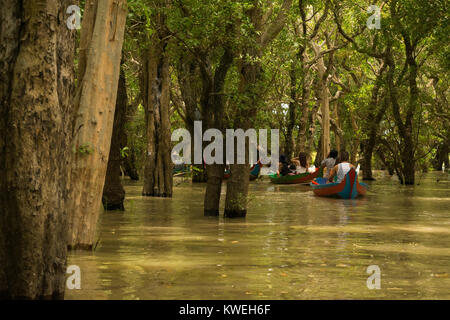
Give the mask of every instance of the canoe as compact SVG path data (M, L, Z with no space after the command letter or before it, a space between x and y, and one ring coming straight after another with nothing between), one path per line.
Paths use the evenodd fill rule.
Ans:
M307 183L318 177L320 175L322 175L323 171L318 168L317 168L315 172L311 173L305 173L294 175L288 174L290 175L280 176L277 174L268 175L272 183L277 184L296 184Z
M255 180L259 177L262 165L259 161L258 163L251 167L250 171L250 175L249 177L250 181L254 181ZM223 178L225 180L229 179L231 175L231 173L229 170L225 170Z
M345 199L353 199L359 196L363 196L366 194L368 186L364 183L360 183L358 180L356 171L352 168L346 175L344 179L341 183L326 183L326 179L318 179L310 184L312 186L314 194L317 196L330 197L335 197Z

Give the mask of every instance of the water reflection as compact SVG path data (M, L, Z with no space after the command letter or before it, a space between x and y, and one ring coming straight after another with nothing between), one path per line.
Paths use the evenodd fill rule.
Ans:
M72 253L68 263L80 265L82 273L82 291L67 291L66 299L298 299L419 298L450 298L450 215L450 184L436 181L436 174L422 176L420 187L401 187L388 176L370 184L370 192L366 198L355 200L316 198L308 187L272 185L267 181L258 181L250 185L252 197L249 207L249 215L246 219L226 220L222 218L203 217L202 211L204 186L181 183L176 186L174 199L153 199L140 197L141 186L127 181L126 213L108 212L103 215L98 234L100 240L94 253ZM376 264L382 271L382 290L368 290L366 286L366 267Z

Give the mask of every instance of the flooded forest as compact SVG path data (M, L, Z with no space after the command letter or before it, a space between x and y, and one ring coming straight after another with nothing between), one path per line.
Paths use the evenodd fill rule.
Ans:
M236 300L371 299L450 299L450 90L450 25L447 1L389 0L385 1L351 0L0 0L0 299Z

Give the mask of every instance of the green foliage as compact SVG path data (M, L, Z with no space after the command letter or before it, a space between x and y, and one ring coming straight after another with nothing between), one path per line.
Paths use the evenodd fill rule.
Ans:
M448 38L450 25L446 1L414 1L410 0L374 1L345 0L341 1L310 0L294 1L282 30L266 48L259 48L257 44L266 26L276 21L283 1L215 0L154 1L130 0L124 51L124 67L127 77L129 100L136 102L137 110L127 125L128 140L126 153L133 151L138 157L139 167L145 153L145 113L139 103L141 59L152 35L159 28L156 17L163 14L170 39L167 52L170 56L172 85L171 93L179 99L177 105L172 101L171 121L173 128L184 127L186 113L181 92L180 67L187 61L194 61L196 66L191 73L200 92L203 88L202 73L214 73L227 46L233 53L233 63L226 76L224 90L216 93L225 99L225 122L227 127L236 127L249 117L253 128L280 128L282 145L286 144L287 128L291 115L284 106L291 105L295 114L293 134L296 144L306 134L306 146L312 154L317 151L321 133L317 84L319 83L314 45L321 45L324 60L331 70L328 84L332 119L339 129L332 132L332 149L340 142L341 149L352 150L357 161L365 156L359 145L367 143L376 114L386 102L388 107L381 115L376 133L375 163L385 165L380 157L398 160L402 151L403 143L390 101L386 69L380 79L381 83L375 105L372 100L378 73L384 64L382 55L390 49L395 65L393 72L402 121L406 121L411 102L409 76L411 69L406 65L406 38L414 45L414 57L417 64L417 85L419 93L412 117L412 130L417 168L429 167L439 144L449 144L449 82L450 54ZM381 6L381 30L368 30L365 24L368 18L367 7L372 4ZM261 74L255 82L242 86L242 65L261 66ZM252 22L251 13L260 9L260 20L267 19L262 27ZM350 41L339 31L337 22L348 37ZM198 96L197 103L200 109L201 102ZM255 109L254 114L246 112Z

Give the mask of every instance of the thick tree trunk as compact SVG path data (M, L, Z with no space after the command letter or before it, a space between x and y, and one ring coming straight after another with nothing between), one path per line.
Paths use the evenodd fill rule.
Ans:
M403 122L401 108L397 96L397 91L393 79L395 71L395 63L392 53L388 54L387 62L389 66L389 71L387 76L389 92L393 110L394 119L400 135L402 144L400 158L400 163L396 170L398 171L400 180L402 184L413 185L415 181L415 147L413 135L413 119L417 104L418 99L417 76L417 67L413 53L413 49L410 44L408 38L404 38L407 63L409 67L409 79L410 95L408 104L406 108L406 113L405 120Z
M2 210L0 217L0 298L25 299L54 299L63 298L65 285L67 226L67 201L68 197L71 131L71 97L73 93L75 32L68 30L66 23L66 9L73 1L42 0L38 1L18 1L4 0L1 5L0 22L0 206Z
M126 176L130 177L131 180L138 181L139 179L139 175L137 163L137 152L136 148L135 135L133 131L127 129L128 125L125 125L124 136L124 145L128 147L127 156L122 159L122 168ZM128 104L126 110L126 124L130 123L135 121L135 116L137 112L139 104L142 102L142 95L140 94L134 99L133 103Z
M318 145L316 149L317 151L316 156L314 161L314 165L317 167L320 167L322 161L326 156L325 157L322 153L322 147L321 149L322 144L323 136L322 133L319 139Z
M442 144L437 147L436 154L435 158L433 162L434 166L434 169L439 171L442 170L442 166L444 165L446 169L449 169L450 165L449 164L449 157L450 149L449 145L445 144Z
M225 46L223 54L218 65L213 72L213 67L209 63L201 68L202 92L200 99L200 103L202 107L202 115L206 126L203 130L214 128L220 130L224 130L224 100L222 95L217 93L222 93L224 86L226 76L233 62L233 56L229 47ZM221 193L221 187L224 171L224 165L212 164L214 165L206 165L207 184L206 189L204 203L204 216L218 215ZM203 58L206 62L209 59Z
M130 179L135 181L139 181L139 174L136 165L136 150L131 146L129 151L128 152L128 156L124 158L122 162L124 171L126 176L130 177Z
M373 152L375 145L375 141L373 140L369 140L364 146L364 150L363 167L362 165L363 173L363 180L376 180L373 178L372 171L372 162Z
M94 242L97 223L101 208L101 201L105 178L110 147L120 69L120 64L126 17L126 0L90 0L86 2L81 35L80 46L79 85L75 102L76 119L74 128L75 142L73 147L75 154L72 173L72 187L69 219L70 223L70 230L69 249L91 249Z
M145 160L144 179L143 195L155 197L172 197L173 182L171 154L171 138L169 112L170 95L169 92L170 81L169 66L169 58L166 52L167 43L164 36L156 35L148 54L144 68L144 107L146 112L147 134L147 152Z
M180 90L185 109L185 114L184 119L186 127L189 131L192 138L194 135L194 121L201 121L201 113L199 109L200 97L201 92L200 88L201 86L199 82L199 67L196 59L191 56L187 55L181 57L177 67ZM207 182L207 176L206 169L203 165L193 164L192 179L192 183L202 183ZM192 143L191 150L191 155L194 155L194 147Z
M207 175L208 179L204 201L204 216L219 216L219 211L220 199L222 187L222 181L224 173L225 165L213 164L215 165L207 165Z
M307 147L309 128L308 120L310 111L309 112L308 103L306 102L302 102L302 114L300 118L299 130L298 137L298 142L296 146L294 152L296 157L301 152L305 152L305 151Z
M247 211L247 199L249 182L250 166L248 152L249 141L245 142L245 164L230 164L231 175L227 182L227 189L224 216L230 218L235 218L246 217ZM241 79L240 88L241 94L246 95L248 100L246 107L241 106L235 114L235 129L242 129L245 131L251 128L252 124L252 120L255 116L260 102L259 97L260 89L260 78L262 74L262 67L260 63L244 62L241 68ZM259 57L260 53L250 50L251 55L255 57ZM235 153L239 150L235 149Z
M125 191L122 185L121 178L121 168L120 168L122 160L121 154L121 150L126 144L125 127L126 113L128 100L126 86L125 75L122 69L120 74L116 104L110 152L109 156L106 176L102 199L103 205L106 210L124 210Z
M369 107L369 110L366 121L368 129L367 128L369 137L364 145L363 156L364 154L363 165L363 180L374 180L372 173L372 158L374 149L376 142L380 123L386 111L389 104L386 98L382 104L377 111L377 107L380 101L379 96L379 92L382 85L383 74L386 69L387 65L383 63L377 75L377 78L374 86L372 90L372 95Z
M247 201L249 181L250 168L248 164L236 164L230 166L231 170L231 176L228 180L227 185L226 201L225 206L224 216L228 218L235 218L246 217L247 211Z

